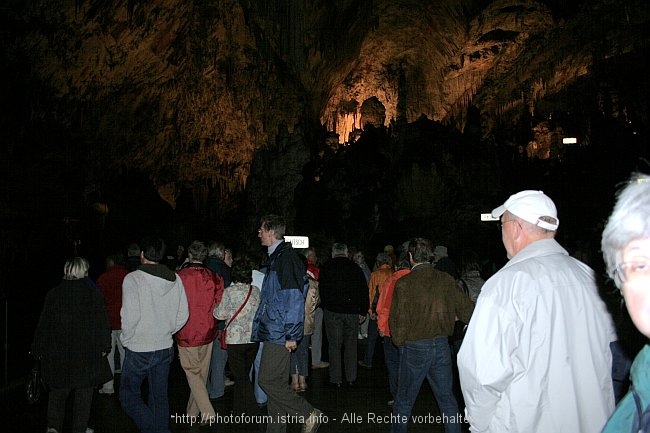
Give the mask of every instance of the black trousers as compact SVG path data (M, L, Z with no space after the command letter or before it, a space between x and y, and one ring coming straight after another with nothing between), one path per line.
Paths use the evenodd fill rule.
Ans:
M257 415L258 409L254 395L253 384L250 379L249 374L253 365L258 349L260 343L249 343L247 344L228 344L228 355L230 370L234 380L233 405L233 411L235 415L245 414L250 415Z
M70 393L73 392L72 429L72 433L85 433L88 426L88 421L90 416L94 387L89 387L85 388L80 388L72 389L68 388L50 389L49 396L47 415L48 428L53 428L62 433L63 424L66 411L66 401Z

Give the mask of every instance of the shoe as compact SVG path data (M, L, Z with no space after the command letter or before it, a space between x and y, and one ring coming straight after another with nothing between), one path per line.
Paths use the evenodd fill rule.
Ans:
M297 392L305 392L309 386L305 383L299 385Z
M115 369L114 373L117 374L121 374L121 369Z
M329 365L329 363L327 362L321 361L320 363L316 364L312 364L312 368L315 369L327 368Z
M94 429L90 428L86 428L86 429L85 433L94 433Z
M300 385L297 383L292 383L291 386L292 391L297 392L301 391L300 390Z
M327 382L326 385L326 387L330 388L341 389L342 387L342 383L332 382Z
M321 423L322 412L315 407L303 425L302 429L302 433L316 433Z
M360 360L359 362L358 360L358 365L359 365L367 369L371 369L372 367L372 365L369 365L365 363L366 362Z
M113 390L101 388L98 391L99 394L108 395L112 395L116 392Z
M390 400L387 402L388 406L393 406L394 402L394 400Z
M355 381L349 381L345 384L349 387L354 387L355 385Z
M46 432L47 433L58 433L58 431L56 429L52 428L48 428Z
M226 386L231 386L235 384L235 382L230 379L226 378L224 381L225 386L228 387Z

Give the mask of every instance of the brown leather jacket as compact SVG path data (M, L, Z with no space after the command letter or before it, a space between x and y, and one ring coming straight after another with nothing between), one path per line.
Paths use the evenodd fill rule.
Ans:
M434 268L431 264L423 263L414 266L409 274L398 279L395 285L389 318L389 323L392 340L394 344L399 346L411 342L439 337L452 335L456 318L468 324L474 306L469 297L458 291L453 277Z

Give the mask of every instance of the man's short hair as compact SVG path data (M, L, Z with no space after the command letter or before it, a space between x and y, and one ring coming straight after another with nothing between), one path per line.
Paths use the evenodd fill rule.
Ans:
M75 257L66 261L64 265L64 274L63 279L68 280L75 280L85 278L88 274L89 266L89 262L85 258L79 257Z
M389 254L384 252L385 253L378 253L376 260L377 265L388 264L392 264L392 260Z
M161 238L153 237L147 237L142 240L140 244L141 250L145 259L152 262L159 263L164 257L166 247L164 242Z
M286 222L284 217L278 215L272 214L267 214L261 218L260 227L267 231L273 231L275 239L279 240L284 238L286 229Z
M130 243L127 248L127 255L130 257L134 257L132 256L138 257L140 254L141 250L140 246L136 243Z
M313 247L308 247L305 252L305 256L309 259L315 262L316 262L317 258L316 249Z
M423 238L413 238L409 243L408 251L412 256L414 263L422 263L429 262L431 258L432 254L432 244L430 240Z
M108 256L107 257L105 261L105 266L108 268L110 264L111 265L124 265L125 263L124 254L120 252L116 252Z
M225 246L223 243L215 241L211 241L209 245L208 250L208 256L215 256L223 260L223 259L225 255Z
M332 257L347 257L348 255L348 248L346 244L342 243L334 243L332 247Z
M188 247L188 254L192 255L192 260L202 262L204 261L208 254L208 249L202 241L194 240Z

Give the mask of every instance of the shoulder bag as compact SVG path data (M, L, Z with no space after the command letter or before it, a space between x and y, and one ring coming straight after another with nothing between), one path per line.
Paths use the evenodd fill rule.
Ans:
M221 349L225 350L227 349L226 336L226 332L228 327L237 316L243 309L247 303L252 291L252 285L249 285L249 290L247 296L242 304L232 317L229 319L224 328L221 332L221 336L220 345Z

